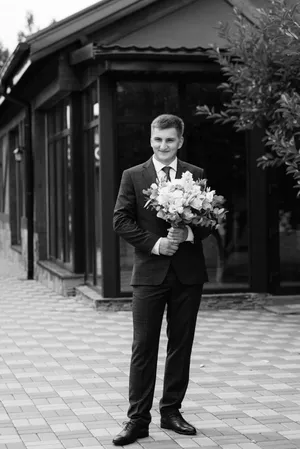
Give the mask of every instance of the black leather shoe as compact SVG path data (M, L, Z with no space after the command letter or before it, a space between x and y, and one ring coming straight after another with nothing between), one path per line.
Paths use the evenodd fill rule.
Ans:
M180 412L179 411L175 411L167 414L162 415L161 418L161 428L162 428L175 431L177 433L184 435L195 435L197 432L195 428L190 424L186 421L183 418Z
M124 428L113 440L113 444L117 446L122 446L130 444L134 442L138 439L140 438L144 438L149 436L149 429L146 427L142 427L136 423L130 421L125 424Z

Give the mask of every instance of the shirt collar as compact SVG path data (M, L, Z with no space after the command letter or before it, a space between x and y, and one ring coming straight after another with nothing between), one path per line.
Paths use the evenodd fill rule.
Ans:
M152 156L152 160L157 174L158 173L162 170L162 168L166 166L167 165L160 162L153 157ZM178 159L177 156L171 164L169 164L169 167L175 170L176 173L177 171Z

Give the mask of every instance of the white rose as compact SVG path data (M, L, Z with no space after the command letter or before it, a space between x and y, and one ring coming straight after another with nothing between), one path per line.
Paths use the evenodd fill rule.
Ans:
M203 199L199 197L195 197L191 202L190 204L194 209L199 210L202 208L203 200Z
M208 191L206 194L206 200L210 202L212 202L215 191L211 190L213 191Z

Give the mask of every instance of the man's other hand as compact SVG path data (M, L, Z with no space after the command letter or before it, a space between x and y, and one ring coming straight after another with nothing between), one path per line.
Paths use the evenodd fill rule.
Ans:
M162 239L161 237L159 248L159 252L161 255L170 256L174 255L178 249L178 244L172 241L168 238L163 237Z
M186 226L183 228L174 228L172 226L169 230L168 235L168 239L169 239L178 245L183 242L185 242L188 236L188 229Z

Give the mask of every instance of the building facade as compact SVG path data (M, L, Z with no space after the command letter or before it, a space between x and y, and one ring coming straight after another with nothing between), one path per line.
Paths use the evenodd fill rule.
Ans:
M27 42L19 44L0 75L0 250L6 257L15 259L26 268L28 277L38 279L64 295L73 295L77 286L85 284L106 298L131 296L129 281L132 265L133 249L112 231L112 215L122 171L149 158L152 152L149 142L150 122L160 113L173 113L181 116L185 122L185 143L178 157L205 168L209 184L226 197L228 212L226 224L203 242L210 282L204 287L206 292L250 292L291 293L300 292L300 214L295 192L289 179L280 170L265 171L257 167L257 158L263 153L262 130L238 134L229 126L217 125L196 114L197 105L206 104L220 110L224 98L217 86L222 80L220 68L207 57L207 49L210 43L224 44L217 35L215 27L218 21L232 21L232 6L239 6L249 21L255 5L250 2L215 0L104 0L31 36Z

